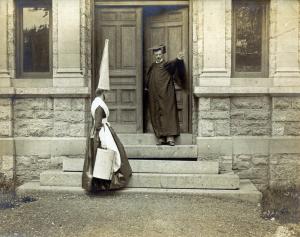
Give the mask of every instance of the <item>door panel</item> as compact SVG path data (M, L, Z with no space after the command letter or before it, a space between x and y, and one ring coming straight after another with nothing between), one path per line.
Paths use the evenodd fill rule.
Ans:
M142 126L143 120L142 115L142 53L142 8L95 8L95 65L96 69L95 74L95 87L98 83L98 70L100 63L104 42L106 38L110 40L109 49L110 75L110 84L111 90L106 93L106 101L110 110L110 115L109 120L114 128L118 132L131 133L142 132Z
M144 39L145 47L144 54L146 55L145 60L146 70L150 66L153 61L153 57L152 52L147 49L153 46L162 44L166 45L167 53L166 51L165 58L167 60L173 60L181 50L184 54L184 60L187 73L189 67L188 62L188 8L184 8L177 10L168 10L161 12L156 15L148 16L144 18L144 26L145 30ZM177 86L176 87L177 104L180 124L181 132L189 132L189 98L188 93L182 90ZM149 113L147 116L147 130L148 132L152 130L149 119Z

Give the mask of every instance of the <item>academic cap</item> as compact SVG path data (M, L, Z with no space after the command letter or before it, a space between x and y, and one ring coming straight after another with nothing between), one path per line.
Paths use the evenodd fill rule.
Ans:
M161 50L164 55L166 52L166 46L161 44L162 45L158 45L157 47L157 45L150 48L147 50L152 50L154 52L160 50Z

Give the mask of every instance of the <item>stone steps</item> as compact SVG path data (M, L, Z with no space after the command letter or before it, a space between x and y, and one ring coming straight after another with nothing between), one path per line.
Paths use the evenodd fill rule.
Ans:
M199 189L239 189L239 177L233 173L219 174L177 174L145 173L133 173L133 174L127 187L132 188L176 188ZM81 172L64 172L61 170L50 170L43 172L40 176L40 186L60 186L81 187Z
M195 159L197 158L197 145L181 145L171 146L165 145L161 146L153 145L124 145L128 158L137 159L143 158L144 159L192 159L190 158Z
M237 190L231 190L197 189L174 189L152 188L126 188L119 190L108 192L108 196L113 194L118 195L123 194L127 195L132 194L142 194L165 195L195 195L199 196L208 197L220 198L230 200L240 200L249 202L254 203L258 203L261 201L262 195L251 182L250 180L242 179L240 182L240 188ZM32 181L34 182L29 182L22 185L17 188L17 194L22 195L30 195L38 193L67 193L79 195L85 195L85 191L80 187L54 186L41 186L40 182L36 182Z
M123 144L126 145L153 145L157 143L157 140L154 134L152 133L134 134L130 134L118 133L118 136ZM184 133L185 134L180 134L180 136L176 137L175 140L176 145L186 145L193 144L193 135Z
M201 161L178 161L170 160L172 161L160 160L144 160L130 159L129 161L132 169L134 173L162 173L185 174L218 174L219 170L219 162ZM74 172L77 171L82 172L83 168L84 159L80 159L64 158L63 161L63 171L67 172L68 171Z

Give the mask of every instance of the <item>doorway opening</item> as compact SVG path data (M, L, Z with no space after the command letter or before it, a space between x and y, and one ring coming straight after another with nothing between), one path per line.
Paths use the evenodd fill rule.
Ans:
M93 66L93 92L96 88L98 83L98 72L105 38L110 40L109 49L110 79L111 90L106 93L106 101L110 109L110 122L117 132L122 133L151 133L153 132L149 117L146 99L144 93L144 82L146 73L153 60L152 52L148 49L154 45L165 44L167 51L164 58L167 60L175 59L179 52L183 52L185 65L187 73L189 72L189 17L188 6L146 6L132 7L129 2L129 6L124 7L116 6L96 6L94 18L94 34L93 53L94 57ZM191 132L190 85L185 92L180 87L176 86L176 94L181 133L187 133ZM190 80L188 74L186 79Z

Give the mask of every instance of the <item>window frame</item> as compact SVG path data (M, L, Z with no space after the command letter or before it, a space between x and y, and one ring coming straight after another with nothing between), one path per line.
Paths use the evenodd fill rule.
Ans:
M261 71L259 72L237 72L236 69L236 23L237 25L236 16L236 8L239 2L247 1L245 0L232 0L232 58L231 75L235 78L268 78L269 76L269 20L269 1L267 0L256 0L252 1L263 5L262 26L262 41L261 56L262 54L261 63Z
M53 55L52 32L53 28L52 17L52 0L41 1L31 0L16 0L16 25L17 23L16 32L16 51L17 55L16 60L16 66L17 78L52 78L53 72ZM23 39L24 41L23 32L23 7L49 7L49 64L49 72L24 72L23 67L24 52Z

